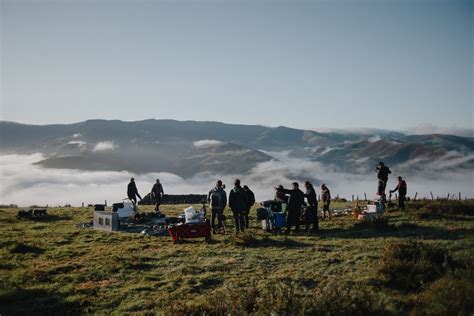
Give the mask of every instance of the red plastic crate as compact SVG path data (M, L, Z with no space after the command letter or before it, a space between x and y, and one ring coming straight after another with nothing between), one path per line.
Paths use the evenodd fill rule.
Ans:
M174 243L178 243L181 239L190 238L205 238L205 241L208 242L211 240L211 228L210 221L206 220L203 224L186 224L173 226L168 228L168 232Z

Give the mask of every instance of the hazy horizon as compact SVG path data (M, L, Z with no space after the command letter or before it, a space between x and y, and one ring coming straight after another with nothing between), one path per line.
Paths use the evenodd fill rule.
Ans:
M372 133L377 133L377 131L385 131L416 135L435 134L442 134L466 137L474 137L474 127L470 128L451 127L443 126L438 126L431 124L420 124L416 126L398 130L382 128L357 126L348 128L329 126L311 127L307 128L303 127L279 125L257 124L248 124L240 122L236 122L232 123L223 121L182 120L170 118L147 118L139 120L125 120L106 118L91 118L81 121L64 122L41 123L14 121L0 119L0 123L2 121L28 125L36 125L40 126L49 125L64 125L75 124L87 121L102 120L109 121L138 122L150 120L173 120L183 122L183 121L200 122L211 122L227 124L248 125L255 125L269 127L273 128L282 126L295 129L306 130L311 130L322 133L359 133L363 134Z

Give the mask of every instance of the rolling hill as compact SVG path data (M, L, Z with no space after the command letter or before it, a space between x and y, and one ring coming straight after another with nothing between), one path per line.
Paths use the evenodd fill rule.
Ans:
M269 127L254 125L227 124L216 122L206 122L163 120L148 120L132 122L113 120L89 120L81 123L57 125L30 125L0 121L0 153L5 154L23 154L42 153L46 159L37 163L43 167L88 170L124 170L137 173L158 172L170 172L185 177L204 171L225 174L245 173L260 163L272 160L271 152L287 152L289 157L300 158L315 161L341 172L364 173L370 172L378 161L382 160L389 164L407 172L412 171L451 169L456 170L463 169L470 170L474 169L474 138L449 135L406 135L401 133L373 131L377 134L337 131L327 133L283 127Z

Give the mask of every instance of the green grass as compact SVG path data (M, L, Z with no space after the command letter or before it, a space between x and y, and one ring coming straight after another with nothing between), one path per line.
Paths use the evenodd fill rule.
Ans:
M232 235L231 212L227 211L227 235L216 235L212 244L205 244L201 238L174 245L169 237L147 237L140 234L99 232L91 229L77 228L75 224L92 220L92 210L85 208L52 208L47 211L53 216L50 220L36 221L15 219L16 209L0 209L0 314L114 313L185 314L272 314L383 314L468 314L473 311L473 272L471 263L474 256L474 215L467 213L419 217L411 215L415 209L403 213L395 211L386 214L387 222L373 225L359 225L351 216L337 217L330 221L321 221L321 233L317 236L296 235L284 236L264 235L254 217L250 231L237 239ZM440 269L434 279L416 275L417 285L399 287L389 279L397 274L398 266L392 263L389 278L384 272L385 264L392 254L404 270L412 264L418 267L425 261L412 262L400 256L406 243L413 240L446 253L453 261L452 266ZM168 215L180 213L185 206L162 206L162 211ZM401 251L394 255L390 252L401 247ZM472 211L473 203L468 201L467 208ZM427 274L430 268L417 269ZM445 286L454 287L452 291L446 290ZM347 204L339 204L334 207L341 208ZM153 207L140 207L146 211Z

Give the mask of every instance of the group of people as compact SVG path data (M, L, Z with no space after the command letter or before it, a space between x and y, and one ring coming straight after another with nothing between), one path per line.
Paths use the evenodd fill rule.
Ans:
M223 224L225 218L224 211L227 204L232 211L235 230L236 233L242 232L249 227L249 212L255 202L255 195L247 185L241 186L241 181L237 178L234 182L234 187L230 190L228 200L225 190L225 186L220 179L217 181L215 187L210 190L207 196L207 201L211 210L211 223L214 234L226 228ZM305 192L301 191L297 182L292 182L292 189L286 189L281 185L275 188L275 201L287 203L286 233L290 233L293 226L296 232L300 231L301 219L304 219L307 230L315 232L319 231L318 206L318 200L315 188L310 181L306 180L304 183ZM376 168L378 182L377 195L379 195L383 204L386 200L385 192L389 175L392 171L381 161ZM331 219L331 214L329 208L331 201L331 196L329 188L324 184L320 186L321 192L320 198L323 214L322 219L326 219L326 213L329 219ZM398 191L398 207L404 210L407 191L407 185L400 175L398 178L398 184L395 189L389 191L391 194ZM158 178L153 186L150 193L152 199L155 200L155 211L158 212L164 193L163 187ZM128 198L136 204L138 198L142 199L137 188L133 177L127 187L127 192ZM307 205L303 215L303 204Z
M292 227L295 226L295 232L299 232L301 222L303 207L306 198L307 206L304 216L308 230L310 230L308 225L312 226L311 230L315 232L318 231L319 227L317 211L318 207L318 201L316 192L311 182L307 180L304 184L306 190L305 194L300 190L297 182L292 183L292 189L286 189L281 185L275 188L275 200L286 203L288 208L286 233L289 233ZM255 196L248 186L241 186L240 179L234 180L234 187L230 190L229 195L228 204L233 214L235 231L237 233L245 231L249 226L249 213L251 208L255 202ZM208 192L208 202L211 208L212 215L211 222L214 233L224 229L223 221L224 217L223 211L227 205L227 195L221 180L218 180L215 187ZM327 212L329 219L330 217L329 207L331 199L330 191L325 184L321 184L321 200L323 204L323 220Z
M251 208L255 202L255 196L252 190L246 185L242 187L239 179L234 180L234 187L230 192L228 202L227 199L227 195L225 191L225 186L220 179L218 180L215 187L209 191L207 199L211 209L211 222L213 233L223 230L225 231L225 227L223 224L224 218L224 210L227 205L228 204L231 209L233 214L235 231L236 233L245 231L249 226L249 213Z
M377 195L379 195L383 204L386 200L386 196L385 192L388 181L389 174L391 174L391 171L388 166L385 165L384 162L379 162L375 170L377 173L378 182ZM405 209L405 204L407 192L407 184L405 180L400 176L398 176L398 182L397 186L393 190L389 190L390 195L398 191L398 209Z
M295 230L297 233L300 229L301 219L303 218L309 231L317 232L319 229L319 221L317 212L318 208L318 201L316 191L310 180L304 181L305 192L301 191L297 182L292 182L292 189L286 189L281 185L275 188L275 200L282 202L287 203L288 207L287 226L286 233L290 232L292 226L295 226ZM326 212L330 220L331 216L329 209L331 201L331 197L329 188L325 184L321 184L321 196L323 215L322 219L326 218ZM302 214L303 210L302 206L305 204L305 197L307 206L304 214Z
M155 200L156 205L155 206L155 210L158 214L159 212L159 208L161 204L162 198L164 196L164 192L162 184L160 183L160 179L156 179L156 181L151 190L150 194L152 199ZM136 204L137 202L137 197L141 200L143 199L142 198L139 193L135 182L134 178L132 177L127 187L127 197Z

